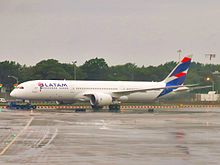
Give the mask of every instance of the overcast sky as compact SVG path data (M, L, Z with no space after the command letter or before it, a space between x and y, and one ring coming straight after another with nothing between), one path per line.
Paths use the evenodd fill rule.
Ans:
M182 55L189 54L193 54L194 61L208 63L209 59L204 56L208 53L213 53L217 54L216 59L210 62L215 63L220 63L220 0L0 0L0 53L1 61L7 60L19 62L21 64L33 65L42 60L51 58L59 60L60 62L69 63L76 60L78 65L82 65L85 61L95 57L104 58L109 65L124 64L131 61L139 66L157 65L174 60L178 60L178 56L177 49L183 49Z

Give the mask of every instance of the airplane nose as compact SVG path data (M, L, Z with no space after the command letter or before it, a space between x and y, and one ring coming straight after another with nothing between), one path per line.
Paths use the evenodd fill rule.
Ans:
M14 89L10 94L11 97L16 97L16 91Z

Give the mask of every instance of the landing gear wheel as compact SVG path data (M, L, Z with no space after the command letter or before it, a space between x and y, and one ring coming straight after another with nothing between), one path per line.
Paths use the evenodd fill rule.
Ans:
M99 112L103 107L102 106L92 105L92 109L96 112Z
M109 105L109 112L120 112L120 105L116 104L111 104L113 105Z
M154 111L154 109L148 109L148 112L153 113Z

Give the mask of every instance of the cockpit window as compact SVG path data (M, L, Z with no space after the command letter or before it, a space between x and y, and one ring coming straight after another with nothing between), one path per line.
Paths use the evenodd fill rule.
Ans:
M16 89L24 89L24 87L22 86L17 86Z

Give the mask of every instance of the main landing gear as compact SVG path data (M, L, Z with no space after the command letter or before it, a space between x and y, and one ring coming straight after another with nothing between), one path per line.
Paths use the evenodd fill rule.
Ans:
M155 109L151 108L147 110L149 111L147 112L153 113L155 111L153 110Z
M92 108L94 112L98 112L104 107L102 106L92 105Z
M109 112L120 112L120 105L118 104L111 104L113 105L109 105Z
M118 104L111 104L113 105L109 105L109 112L120 112L120 105ZM92 108L94 112L98 112L104 107L102 106L92 105Z

